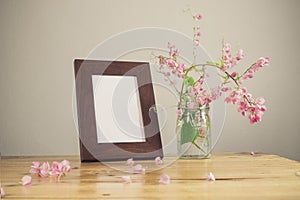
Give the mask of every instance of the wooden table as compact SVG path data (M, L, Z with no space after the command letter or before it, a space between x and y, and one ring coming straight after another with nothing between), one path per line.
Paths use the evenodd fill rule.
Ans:
M214 153L210 159L194 160L179 160L175 161L171 158L165 158L165 163L158 171L153 161L135 161L136 164L141 163L146 170L146 174L131 174L123 171L132 169L125 165L125 161L116 163L109 167L102 163L97 162L89 163L80 163L79 157L2 157L1 164L1 181L6 193L5 199L165 199L252 199L300 199L300 163L296 161L283 158L275 155L257 154L253 156L248 153ZM42 178L32 174L33 181L31 186L23 186L19 183L21 178L28 173L32 161L60 161L64 159L68 159L73 167L73 171L58 182L52 178ZM167 185L158 184L159 177L163 174L168 174L171 179L171 183ZM121 177L125 175L130 176L133 183L124 184ZM216 181L209 181L205 178L210 171L216 176Z

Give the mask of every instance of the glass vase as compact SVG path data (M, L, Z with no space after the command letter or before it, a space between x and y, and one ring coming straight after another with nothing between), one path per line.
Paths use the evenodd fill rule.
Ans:
M177 131L178 153L180 158L187 158L194 159L201 158L209 158L211 151L211 130L209 110L209 105L195 108L180 107L182 115L178 116L177 125Z

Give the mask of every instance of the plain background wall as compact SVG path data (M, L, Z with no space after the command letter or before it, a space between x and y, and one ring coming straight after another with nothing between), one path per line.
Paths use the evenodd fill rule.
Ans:
M271 56L272 60L269 66L259 72L247 87L257 96L264 96L267 101L268 110L263 118L263 122L257 125L250 125L247 119L241 117L234 106L227 106L227 114L222 134L214 151L259 151L267 153L273 153L300 161L300 109L298 105L300 98L298 82L300 73L299 59L300 29L300 1L296 0L218 0L196 0L192 1L154 0L149 1L133 0L120 1L114 0L85 1L73 0L21 0L0 0L0 57L1 61L0 84L0 149L2 155L79 155L78 136L73 120L72 97L74 83L73 58L85 58L94 47L112 35L137 27L161 27L173 29L191 36L192 20L181 11L188 7L203 14L204 18L201 24L203 45L214 59L218 59L220 52L220 46L223 38L234 46L239 45L244 49L246 56L244 62L249 63L264 55Z

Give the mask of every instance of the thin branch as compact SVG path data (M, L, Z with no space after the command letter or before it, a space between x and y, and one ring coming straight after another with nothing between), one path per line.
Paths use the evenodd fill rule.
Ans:
M225 73L225 74L234 81L237 86L238 89L240 86L236 79L231 76L226 70Z

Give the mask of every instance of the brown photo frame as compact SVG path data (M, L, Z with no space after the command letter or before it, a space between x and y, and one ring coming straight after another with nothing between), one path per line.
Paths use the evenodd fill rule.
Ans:
M80 152L81 161L113 161L124 160L129 158L140 159L152 159L158 156L163 157L163 153L158 119L155 107L155 101L149 62L111 61L75 59L74 63L76 91L77 112ZM137 84L139 105L142 118L141 120L144 137L142 141L135 142L122 141L114 142L107 141L102 143L99 139L96 115L99 112L104 118L107 113L103 113L99 110L95 111L95 103L92 76L107 77L131 77L135 77ZM121 120L122 124L129 124L125 120L131 120L127 117L122 117L119 121ZM106 98L104 93L100 98ZM123 107L117 107L123 111ZM125 99L125 103L129 103ZM113 132L106 134L114 134ZM117 99L121 98L113 98Z

